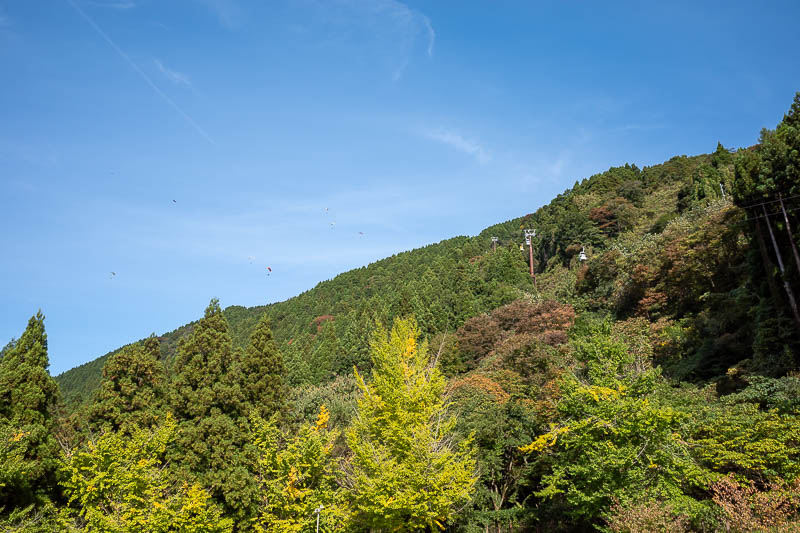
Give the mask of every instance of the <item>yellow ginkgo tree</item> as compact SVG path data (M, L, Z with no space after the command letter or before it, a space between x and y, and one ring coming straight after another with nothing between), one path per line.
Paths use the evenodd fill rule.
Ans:
M475 460L471 442L467 440L455 446L453 436L454 418L448 415L444 394L446 383L434 359L429 356L427 343L417 343L420 332L414 319L396 320L390 332L378 328L371 341L372 379L368 383L356 371L356 377L363 394L358 404L358 413L347 434L347 442L352 452L352 460L348 468L354 528L361 530L382 531L416 531L444 527L461 505L469 501L476 482Z
M154 429L134 429L131 433L109 432L91 440L83 447L68 454L64 459L61 470L62 480L61 484L69 504L63 511L63 518L69 522L71 531L127 533L151 532L156 533L180 532L185 533L231 533L233 524L230 519L222 517L221 510L213 503L208 492L196 484L188 485L171 479L165 466L166 449L174 435L176 423L168 414Z
M261 502L258 514L253 523L253 529L258 532L269 533L294 533L315 531L318 517L320 532L341 531L346 522L348 514L343 491L339 484L341 473L337 468L332 453L338 433L328 428L329 414L327 408L322 405L316 422L303 425L298 431L290 433L282 432L272 420L267 421L254 414L252 418L252 438L259 451L258 469Z

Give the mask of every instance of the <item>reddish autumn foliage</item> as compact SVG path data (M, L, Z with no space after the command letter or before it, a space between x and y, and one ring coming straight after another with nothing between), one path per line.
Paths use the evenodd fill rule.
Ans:
M494 348L495 344L501 337L502 331L497 321L489 315L484 314L472 318L466 321L462 327L457 331L459 352L462 354L463 362L467 370L474 369L478 361L489 353Z
M572 326L575 316L574 309L570 306L551 300L536 303L523 300L518 300L497 309L491 315L503 330L513 330L517 333L531 333L535 334L548 344L560 344L566 341L565 332Z
M636 214L636 210L632 203L624 198L617 197L608 201L603 205L590 210L589 217L597 226L602 232L611 237L613 237L631 228Z
M457 332L459 350L465 370L470 370L476 367L479 361L495 351L499 356L499 362L515 364L510 354L526 352L532 345L559 346L567 342L566 332L573 324L575 315L574 308L554 301L533 302L525 300L518 300L497 309L490 314L478 316L468 320ZM524 375L529 374L533 369L524 368L516 370Z
M317 317L312 320L311 325L316 326L317 334L321 331L323 326L325 322L334 320L334 315L322 315Z
M617 502L611 507L611 516L607 519L609 530L614 533L639 533L660 531L678 533L691 531L690 523L687 516L677 513L672 506L665 502L657 500L649 500L625 506Z
M504 390L500 384L484 375L478 374L474 374L452 381L449 387L450 392L457 393L464 390L470 389L479 391L491 397L497 404L503 404L510 399L510 394Z
M739 484L731 474L721 479L712 486L713 501L723 509L723 521L727 531L734 532L789 531L800 531L800 478L791 484L769 483L760 491L751 480L748 485Z

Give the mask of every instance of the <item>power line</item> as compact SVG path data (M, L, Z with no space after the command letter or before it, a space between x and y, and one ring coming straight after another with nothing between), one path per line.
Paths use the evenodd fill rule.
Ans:
M776 216L780 216L782 214L781 211L773 213L769 213L765 216L766 215L758 215L754 217L744 219L740 222L752 221L753 220L760 219L764 219L768 217ZM792 212L799 210L800 210L800 207L798 207L791 209L787 209L785 210L787 213Z
M738 206L743 209L747 209L763 205L780 202L780 199L771 200L760 202L755 202L751 204L743 206ZM784 201L795 198L800 198L800 194L796 195L790 196L782 198Z

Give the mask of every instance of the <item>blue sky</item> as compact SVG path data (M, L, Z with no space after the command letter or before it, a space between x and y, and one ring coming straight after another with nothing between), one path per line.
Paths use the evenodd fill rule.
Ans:
M151 333L166 332L201 315L210 298L219 297L223 305L254 305L283 300L337 274L403 250L467 233L532 211L581 178L626 162L649 166L676 155L712 152L718 141L733 147L753 145L762 126L775 127L800 86L798 2L468 2L372 0L0 0L0 245L0 343L19 335L39 307L46 313L52 373L56 374Z

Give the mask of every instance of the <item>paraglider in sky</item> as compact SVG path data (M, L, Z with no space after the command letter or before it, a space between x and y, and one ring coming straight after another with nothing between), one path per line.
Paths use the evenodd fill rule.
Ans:
M248 259L250 263L251 265L255 259L255 257L251 256L249 256Z
M111 279L115 278L113 277L116 276L116 272L113 272L112 270L110 278Z
M270 266L267 266L267 270L268 272L267 274L268 276L271 275L272 270Z

